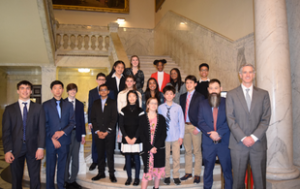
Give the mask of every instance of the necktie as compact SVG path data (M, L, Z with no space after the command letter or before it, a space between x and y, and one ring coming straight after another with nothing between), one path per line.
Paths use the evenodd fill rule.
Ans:
M58 112L59 118L61 118L61 112L60 101L56 101L57 105L56 107Z
M170 116L170 111L171 107L167 107L167 114L166 121L166 125L167 129L166 127L167 131L169 128L169 123L171 119Z
M214 127L214 131L218 130L217 129L216 125L217 127L217 120L218 112L218 108L214 107L213 109L213 113Z
M23 141L27 140L26 139L26 124L28 111L27 110L27 102L23 102L22 104L24 105L23 110Z
M246 101L249 112L250 112L251 104L251 99L249 94L249 90L251 89L245 89L246 91Z
M190 95L189 93L186 101L185 114L185 123L187 118L189 106L191 94Z

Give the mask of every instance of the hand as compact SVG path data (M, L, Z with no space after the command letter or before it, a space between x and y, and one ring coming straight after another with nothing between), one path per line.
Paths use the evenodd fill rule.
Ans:
M127 136L126 135L125 139L128 144L131 144L131 139Z
M89 131L90 130L93 128L92 124L88 124Z
M199 133L198 129L195 127L194 131L193 129L193 134L196 135Z
M85 142L85 137L82 137L81 144L83 144L84 145L86 141Z
M136 144L135 143L137 139L134 137L135 138L131 139L132 144Z
M61 147L61 145L59 141L53 138L52 139L53 144L55 148L56 149L57 149Z
M157 149L158 148L154 147L150 150L151 153L156 154L157 153Z
M105 139L108 134L108 132L102 132L102 136L103 138L101 139Z
M206 133L209 134L211 139L214 141L216 141L220 140L220 138L219 134L215 131L211 131L211 132Z
M182 145L183 139L181 138L178 139L179 145Z
M54 135L51 137L57 140L64 134L66 133L63 131L56 131Z
M246 137L243 141L243 144L248 147L250 147L255 143L254 139L250 136Z
M103 132L98 131L97 134L99 139L103 139Z
M15 159L12 153L13 152L7 152L5 155L5 161L8 163L12 163L14 160Z
M44 155L44 149L37 149L36 154L35 156L36 160L40 160L43 159Z

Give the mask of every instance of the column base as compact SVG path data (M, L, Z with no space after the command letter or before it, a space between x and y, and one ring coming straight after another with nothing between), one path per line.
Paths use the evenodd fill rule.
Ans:
M282 188L280 189L285 188L300 188L300 178L298 177L299 178L288 180L275 181L273 180L267 180L267 189L275 189Z
M299 170L294 166L292 166L292 167L288 169L280 168L281 169L275 168L268 168L266 174L266 178L269 180L285 180L294 179L298 177L299 175ZM300 178L299 181L300 183Z

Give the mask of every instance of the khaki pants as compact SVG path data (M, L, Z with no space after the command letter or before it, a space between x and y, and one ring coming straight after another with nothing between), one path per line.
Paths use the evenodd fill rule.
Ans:
M192 125L185 125L185 133L183 141L184 147L186 151L185 154L185 173L192 174L192 167L193 163L192 159L193 155L192 153L192 149L194 150L195 162L194 171L194 175L199 176L200 176L201 172L202 164L201 142L201 132L200 132L196 135L193 134L193 131L196 127Z
M180 160L180 146L178 140L171 142L165 142L166 152L165 172L165 176L166 178L170 177L170 152L172 148L172 152L173 168L173 178L179 178Z

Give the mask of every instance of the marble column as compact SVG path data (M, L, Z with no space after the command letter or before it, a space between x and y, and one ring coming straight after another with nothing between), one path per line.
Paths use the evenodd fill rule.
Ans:
M53 96L51 92L50 86L51 82L57 79L57 67L55 66L50 65L48 66L41 66L42 85L42 102L44 102L52 98L53 98Z
M288 35L286 8L285 0L254 0L255 22L256 61L257 73L257 86L268 91L269 91L272 109L272 113L270 125L267 134L268 143L267 160L267 179L276 180L294 179L299 175L299 171L293 166L293 138L292 115L291 81Z

